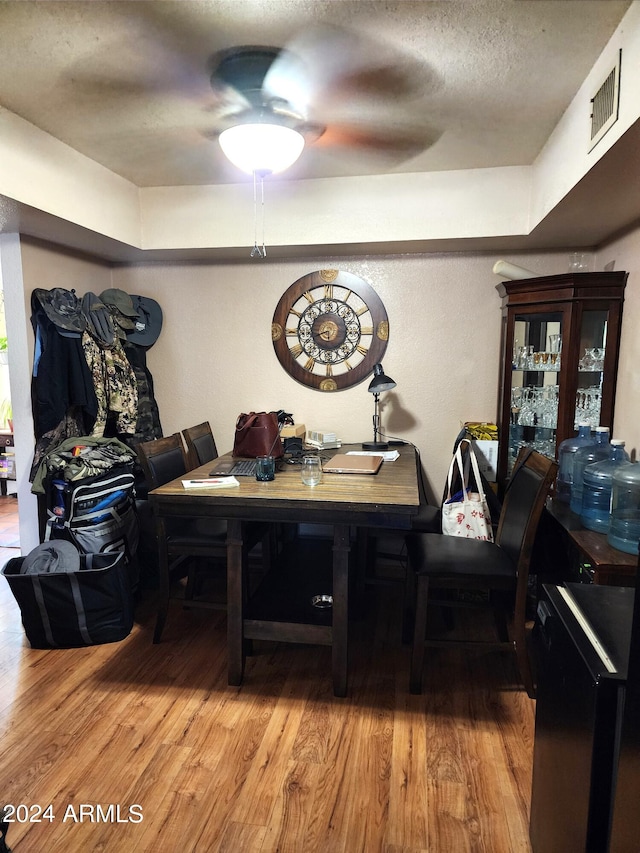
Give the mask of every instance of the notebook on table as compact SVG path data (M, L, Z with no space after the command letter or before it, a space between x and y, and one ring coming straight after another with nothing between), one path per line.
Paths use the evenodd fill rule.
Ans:
M336 454L323 466L323 470L328 473L376 474L381 466L383 461L382 456L365 456L346 454Z

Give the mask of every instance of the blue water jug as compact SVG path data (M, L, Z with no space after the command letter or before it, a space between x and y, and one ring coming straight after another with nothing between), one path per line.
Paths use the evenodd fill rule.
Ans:
M584 469L587 465L608 458L609 454L609 427L596 427L594 444L581 447L574 453L573 474L573 481L571 490L570 509L579 516L582 512L583 480Z
M556 498L566 503L570 502L573 481L574 455L579 448L595 443L595 438L591 433L591 425L587 422L580 422L577 436L570 437L561 442L558 449L558 473L556 483Z
M612 477L616 470L622 465L630 465L629 457L625 450L625 445L624 441L612 439L610 443L610 451L608 459L586 465L583 474L583 488L581 521L584 527L604 534L608 532L610 524Z
M638 555L638 548L640 540L640 463L636 462L626 466L622 466L615 471L612 480L611 519L607 537L608 541L614 548L633 555Z

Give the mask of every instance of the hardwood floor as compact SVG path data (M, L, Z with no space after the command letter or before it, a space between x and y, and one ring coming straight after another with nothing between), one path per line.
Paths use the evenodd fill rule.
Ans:
M401 645L399 631L400 599L393 587L372 587L367 617L353 624L349 698L339 700L332 695L330 650L326 647L256 644L241 688L226 686L225 613L172 607L161 645L151 645L155 614L150 600L139 607L132 635L120 643L66 650L31 650L24 636L17 606L4 579L0 585L0 730L2 740L0 800L16 805L53 807L36 822L12 823L7 839L14 853L88 851L231 851L235 853L360 853L516 853L529 850L528 825L534 703L514 685L514 670L508 655L436 649L430 653L423 697L408 694L408 648ZM18 552L1 549L1 564Z

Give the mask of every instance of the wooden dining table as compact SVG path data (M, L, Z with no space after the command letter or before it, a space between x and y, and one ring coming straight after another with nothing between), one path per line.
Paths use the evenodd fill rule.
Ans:
M185 488L181 480L206 478L214 464L210 462L150 492L149 497L156 517L211 517L227 519L227 592L228 684L235 686L243 681L247 640L264 639L331 645L332 649L332 672L334 695L347 695L350 573L355 562L354 531L369 528L410 529L412 516L419 510L419 496L417 455L412 444L397 447L400 456L393 461L385 461L376 475L324 473L319 484L311 487L302 483L300 466L283 461L273 481L257 481L252 477L238 477L239 485L231 488ZM301 618L253 618L247 607L247 563L243 538L249 522L258 522L329 525L332 530L332 604L327 622ZM323 451L322 458L327 460L336 452L360 451L360 445L344 446L338 451Z

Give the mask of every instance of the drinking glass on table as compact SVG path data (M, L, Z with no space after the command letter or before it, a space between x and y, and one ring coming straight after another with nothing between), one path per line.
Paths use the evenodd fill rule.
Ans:
M301 474L302 482L307 485L314 486L320 483L322 475L321 461L318 456L305 456L302 461Z
M272 481L275 477L275 459L273 456L268 455L256 457L256 465L255 476L257 481Z

